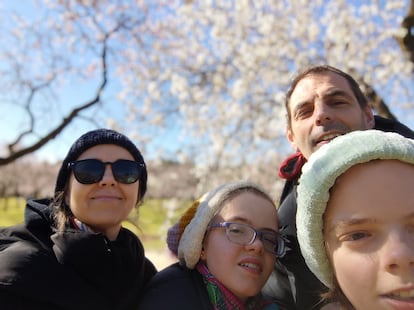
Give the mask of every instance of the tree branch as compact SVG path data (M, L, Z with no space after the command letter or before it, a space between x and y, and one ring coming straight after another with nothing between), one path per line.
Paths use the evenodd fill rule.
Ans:
M104 40L101 54L102 74L102 81L97 90L95 98L85 103L79 107L72 110L67 117L63 118L62 122L57 127L41 138L33 144L27 147L21 149L17 151L13 151L13 147L15 146L17 142L8 145L9 152L9 156L5 157L0 157L0 166L3 166L9 164L18 159L30 153L34 152L38 150L61 133L81 112L91 107L100 102L101 95L107 83L107 40L109 35ZM39 88L34 89L33 87L31 97L35 91L39 89ZM19 136L18 140L21 138Z

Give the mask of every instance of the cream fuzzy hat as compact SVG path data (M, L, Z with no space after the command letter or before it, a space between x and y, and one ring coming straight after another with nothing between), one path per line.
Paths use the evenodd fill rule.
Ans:
M377 159L390 160L397 160L408 163L414 164L414 140L406 138L396 133L386 132L375 130L367 130L363 131L355 131L336 138L328 144L324 145L310 156L309 160L303 167L297 190L297 213L296 217L297 235L303 257L311 271L328 287L333 288L333 275L324 245L323 228L323 217L329 198L329 192L338 177L354 165Z
M271 201L273 200L262 187L255 183L248 181L236 181L238 182L226 183L221 185L205 194L200 198L194 202L192 206L186 211L176 224L169 229L167 236L167 243L170 250L178 255L180 263L188 268L193 269L199 260L201 253L203 244L203 240L209 224L212 219L218 214L223 206L223 202L225 202L233 192L244 189L252 188L261 193Z

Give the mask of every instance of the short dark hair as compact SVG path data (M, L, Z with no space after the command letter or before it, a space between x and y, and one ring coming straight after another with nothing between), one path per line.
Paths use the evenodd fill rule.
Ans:
M299 72L293 80L285 96L285 107L286 109L288 126L291 127L291 115L289 107L290 98L298 83L303 79L308 76L313 74L318 75L324 74L328 72L332 72L345 78L347 81L361 108L365 108L368 104L368 100L360 88L359 85L353 77L341 70L331 66L327 65L317 65L315 66L311 66L300 72Z

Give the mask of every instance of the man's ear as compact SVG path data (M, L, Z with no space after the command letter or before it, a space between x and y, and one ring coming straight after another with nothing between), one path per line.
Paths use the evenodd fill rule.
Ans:
M285 133L288 140L292 146L295 150L298 150L298 148L294 140L294 136L292 130L289 128L287 128Z
M375 120L374 115L370 106L368 105L367 105L364 110L364 112L368 126L369 129L373 129L375 125Z

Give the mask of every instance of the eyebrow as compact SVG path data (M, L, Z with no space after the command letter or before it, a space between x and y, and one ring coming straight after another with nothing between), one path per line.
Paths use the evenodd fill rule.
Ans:
M354 99L352 95L351 95L347 92L341 89L329 89L323 96L323 98L330 97L341 96L346 97L350 99Z
M404 219L410 220L414 219L414 210L411 214L410 212L407 216L404 216Z
M234 221L238 221L243 222L250 225L252 224L249 220L244 217L237 216L235 217L229 217L231 218L224 220L228 222L231 221L229 222Z
M292 109L292 113L296 113L295 112L300 110L304 107L308 105L312 104L312 100L306 100L302 101L296 104Z
M334 88L335 89L330 89L323 94L322 99L329 99L335 97L345 97L350 100L355 100L355 98L347 92L343 90ZM301 101L295 105L296 106L292 108L292 112L295 112L299 110L303 107L307 105L312 104L313 100L306 99L302 101Z
M356 218L352 219L340 220L334 223L331 221L329 224L330 226L333 225L333 227L327 227L330 228L326 231L330 232L339 229L343 227L348 227L353 226L370 223L375 223L379 222L375 219L369 218ZM402 217L405 220L410 220L414 219L414 211L410 213L409 214Z
M255 227L251 221L243 217L232 217L224 221L229 222L237 221L244 222L242 223L250 226ZM266 231L270 231L278 233L278 230L273 229L268 227L263 227L259 228L254 228L257 230L261 230L261 231L265 230Z
M332 221L329 223L331 227L327 227L330 228L326 231L329 232L336 231L344 227L348 227L353 226L370 223L376 223L377 221L378 220L367 218L354 218L356 219L352 219L340 220L334 223Z

